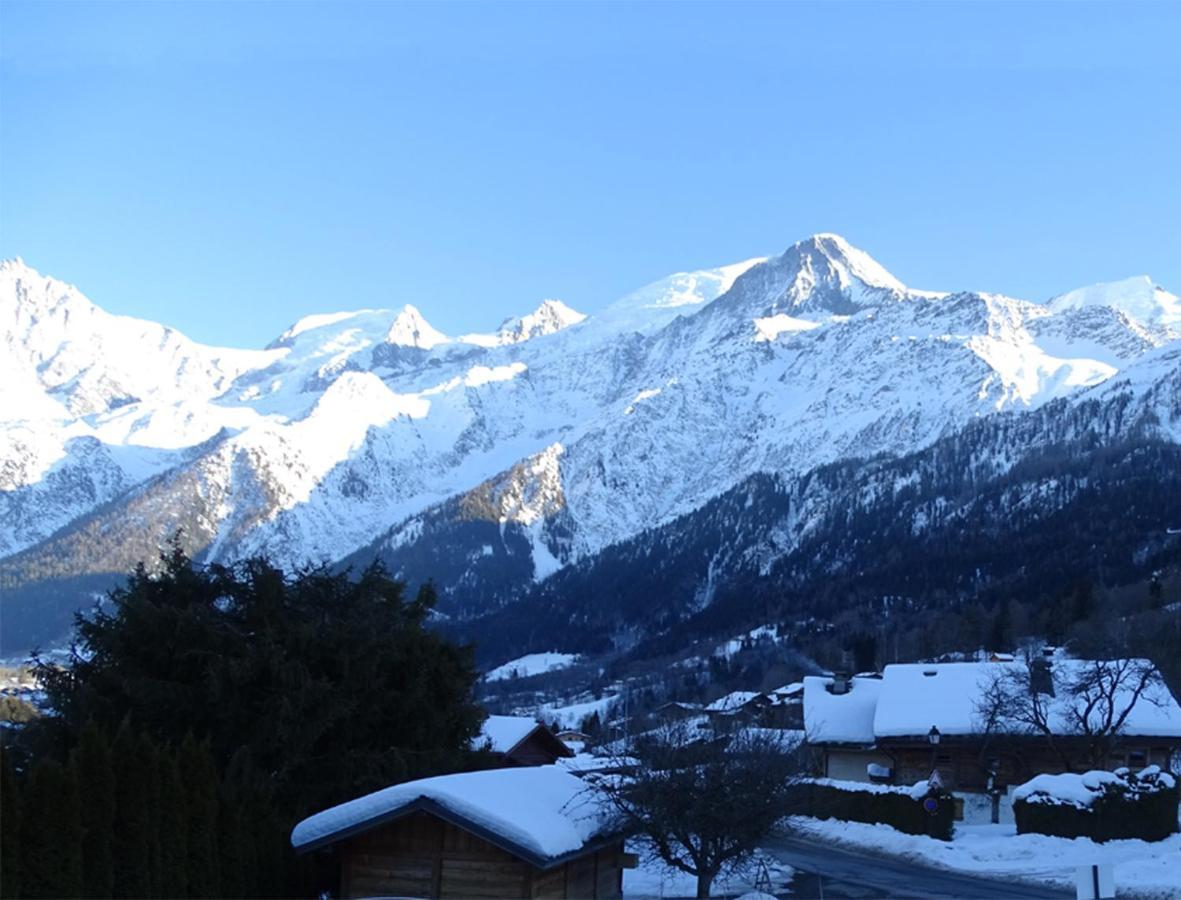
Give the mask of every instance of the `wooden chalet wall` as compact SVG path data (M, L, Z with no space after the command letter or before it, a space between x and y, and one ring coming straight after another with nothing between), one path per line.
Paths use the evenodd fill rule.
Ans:
M989 763L997 763L995 785L1000 788L1021 784L1038 774L1057 774L1064 771L1061 758L1039 739L1032 739L1017 747L1006 741L986 750L981 740L945 737L934 754L929 744L917 741L910 743L886 739L879 742L879 750L890 756L894 763L894 783L911 784L930 776L933 759L945 786L955 790L982 791L987 787ZM1112 769L1132 763L1134 768L1154 763L1167 769L1171 750L1158 738L1139 739L1127 736L1120 743L1120 752L1109 760L1108 767ZM1060 746L1082 758L1084 747L1070 738L1058 738ZM1132 751L1141 754L1130 759Z
M622 893L623 841L597 851L591 851L548 870L539 869L469 832L424 812L417 812L343 841L338 846L341 862L341 896L347 898L374 896L402 896L483 900L510 900L524 898L620 898Z

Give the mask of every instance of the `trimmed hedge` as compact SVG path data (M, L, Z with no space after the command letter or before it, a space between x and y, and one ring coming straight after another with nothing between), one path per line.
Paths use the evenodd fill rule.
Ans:
M954 797L946 790L925 791L903 788L859 789L803 780L792 788L793 802L798 814L819 818L888 825L906 834L925 835L941 840L951 840L954 825L955 805ZM928 812L923 803L929 798L936 801L935 813Z
M1071 776L1055 776L1060 779L1071 778L1093 796L1087 801L1056 796L1052 789L1039 789L1037 778L1024 786L1027 796L1015 800L1013 805L1018 834L1036 833L1069 838L1086 837L1098 842L1121 839L1164 840L1176 831L1179 800L1176 780L1153 766L1137 774L1121 769L1114 773L1097 772Z

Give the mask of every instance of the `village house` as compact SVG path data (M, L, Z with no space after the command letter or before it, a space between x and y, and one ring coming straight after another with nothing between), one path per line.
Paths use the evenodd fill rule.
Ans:
M653 712L653 716L659 721L666 723L700 717L704 714L704 707L699 704L676 701L669 701L656 708Z
M802 701L803 697L803 683L797 682L769 691L736 691L726 695L704 707L704 711L716 726L741 725L754 725L762 727L784 729L799 729L803 727Z
M1037 774L1065 772L1062 757L1044 736L986 729L981 712L986 704L985 694L1002 668L1025 664L1001 659L995 662L888 665L880 676L816 676L804 678L804 716L807 742L816 750L822 776L839 780L911 785L933 773L965 803L964 814L969 821L1009 819L1012 807L998 799ZM1181 708L1167 690L1159 686L1134 704L1113 743L1105 766L1141 768L1152 763L1169 769L1171 756L1181 745ZM1086 738L1075 733L1061 707L1066 698L1047 699L1055 746L1067 753L1081 750ZM1087 661L1060 659L1052 664L1070 671Z
M491 715L484 722L480 733L472 742L473 749L489 749L501 766L536 766L553 764L559 758L573 757L574 751L547 728L533 719L526 717Z
M451 898L621 898L623 869L636 863L624 850L623 836L612 828L606 811L580 778L552 766L498 769L441 776L396 785L321 812L297 824L290 842L299 853L318 851L333 853L338 865L338 883L324 888L343 898L387 896Z

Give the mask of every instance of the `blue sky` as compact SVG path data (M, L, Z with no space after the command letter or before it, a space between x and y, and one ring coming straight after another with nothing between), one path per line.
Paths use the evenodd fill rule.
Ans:
M687 4L551 4L17 3L0 5L0 252L74 283L110 311L155 318L207 342L259 347L307 312L413 303L449 334L488 327L553 295L588 313L663 274L774 253L814 231L841 232L913 287L990 290L1037 299L1087 283L1145 273L1181 293L1181 4Z

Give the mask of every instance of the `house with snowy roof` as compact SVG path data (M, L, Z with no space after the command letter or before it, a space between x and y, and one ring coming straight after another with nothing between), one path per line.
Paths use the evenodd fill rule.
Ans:
M337 862L338 883L320 886L334 895L346 898L387 896L446 898L508 897L617 898L622 895L622 870L636 863L624 850L624 836L615 828L608 810L579 777L554 766L536 766L451 774L399 784L324 810L298 823L290 838L297 853L322 852L332 854Z
M803 727L802 716L803 684L797 682L768 691L735 691L716 700L704 707L705 712L715 724L724 724L728 722L755 724L765 727L798 729Z
M547 728L532 718L515 716L489 715L483 724L480 733L472 741L472 748L489 750L499 764L505 766L533 766L553 764L559 758L574 756L574 751Z
M936 770L944 784L956 791L999 794L1040 774L1068 771L1067 759L1083 760L1091 737L1080 730L1080 716L1095 715L1095 707L1067 690L1096 667L1148 662L1120 660L1105 662L1059 658L1043 662L1045 684L1033 682L1045 730L1025 727L1004 716L989 721L990 692L1004 677L1037 670L1017 661L888 665L880 676L812 676L804 679L804 717L807 742L816 749L824 776L843 780L903 784L918 782ZM1159 765L1166 770L1181 744L1181 705L1158 680L1137 697L1130 697L1131 683L1099 685L1110 694L1106 704L1125 714L1105 745L1111 749L1103 764L1108 768Z

